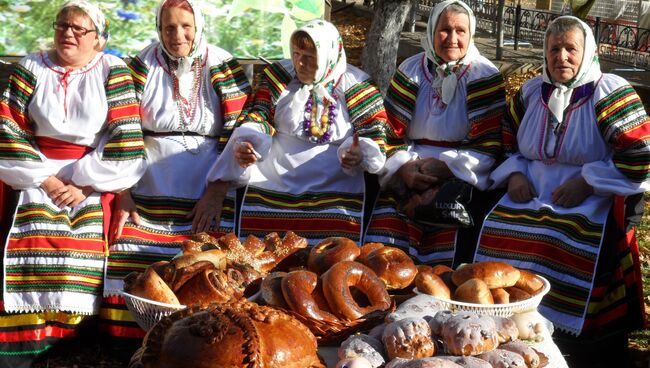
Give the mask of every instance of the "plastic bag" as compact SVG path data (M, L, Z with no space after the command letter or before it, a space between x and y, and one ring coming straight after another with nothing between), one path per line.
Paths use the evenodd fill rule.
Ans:
M469 204L472 198L474 188L466 182L456 178L452 178L437 186L431 188L421 193L413 193L404 206L403 210L409 218L418 223L430 226L454 228L473 226L473 220L469 210Z

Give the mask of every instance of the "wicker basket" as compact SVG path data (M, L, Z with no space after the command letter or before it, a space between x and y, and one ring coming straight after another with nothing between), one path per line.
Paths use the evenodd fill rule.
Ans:
M163 303L143 298L124 292L122 292L127 307L134 317L135 320L142 329L148 332L159 320L171 314L176 311L186 308L186 306L182 305L171 304Z
M542 299L550 290L550 282L542 276L536 275L545 283L540 292L528 299L517 302L505 304L492 304L494 305L469 303L442 299L432 296L438 300L442 304L444 308L453 311L465 311L504 317L509 317L515 314L536 310ZM420 293L416 288L415 292Z

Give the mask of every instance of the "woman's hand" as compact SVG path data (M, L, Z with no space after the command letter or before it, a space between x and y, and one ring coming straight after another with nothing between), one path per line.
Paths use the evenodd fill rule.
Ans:
M421 170L422 160L412 160L401 166L397 173L408 188L417 191L424 191L432 185L438 182L438 178L422 173Z
M61 180L54 176L50 176L44 180L41 184L40 186L52 200L54 199L53 195L54 191L59 189L65 186L65 184Z
M509 197L513 202L518 203L522 203L527 202L531 200L538 195L534 187L523 173L519 172L515 172L509 176L508 181L508 186L507 190Z
M256 153L252 144L248 142L240 142L235 145L235 158L240 166L243 168L245 168L255 163L258 159L258 154Z
M74 208L82 202L93 192L92 188L88 187L79 187L73 184L66 184L65 186L59 187L48 194L55 204L60 208L67 206Z
M137 209L136 205L130 193L130 190L125 190L117 194L117 204L113 214L112 224L111 226L113 233L113 240L121 237L124 226L130 217L130 219L135 225L140 226L141 224L140 218Z
M555 189L552 194L552 199L553 203L566 208L571 208L580 205L586 198L594 193L593 187L586 182L583 177L577 177L566 181Z
M213 229L213 222L215 222L217 229L220 222L222 209L224 200L229 187L229 182L216 181L208 184L205 192L187 217L193 219L192 224L192 230L194 233L198 233L211 230Z
M349 170L353 169L360 165L362 161L363 155L359 144L359 140L358 133L354 133L353 140L351 145L341 156L341 165L344 169Z

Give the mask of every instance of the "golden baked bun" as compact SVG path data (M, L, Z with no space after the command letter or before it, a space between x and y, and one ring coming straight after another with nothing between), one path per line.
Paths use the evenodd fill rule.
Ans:
M505 289L501 288L496 288L494 289L490 289L495 304L508 304L510 301L510 297L508 293Z
M524 270L520 270L520 277L514 286L526 292L532 296L538 294L543 289L544 283L540 277L531 272Z
M520 271L507 263L492 261L483 262L468 264L456 270L452 275L452 279L455 285L459 286L469 279L475 278L480 279L485 282L490 289L514 286L520 277Z
M532 297L532 295L521 289L516 287L509 287L504 289L509 293L510 297L510 302L512 303L521 301L526 300Z
M435 274L432 267L428 266L418 266L418 272L415 278L416 287L419 292L431 295L441 299L447 300L451 300L451 292L441 277Z
M466 281L460 285L459 285L454 294L454 300L462 302L481 304L494 304L494 300L487 284L482 279L474 278Z
M417 273L417 269L414 262L405 252L398 248L385 246L374 250L368 254L366 261L364 264L374 271L377 276L383 281L388 290L402 289L410 285L413 281Z
M147 299L169 304L181 304L174 293L171 289L155 270L155 267L148 267L144 273L136 272L132 272L125 277L124 282L124 292ZM165 260L157 263L157 266L168 263Z

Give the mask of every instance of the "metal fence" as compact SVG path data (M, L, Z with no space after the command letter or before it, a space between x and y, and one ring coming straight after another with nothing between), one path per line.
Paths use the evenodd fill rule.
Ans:
M629 22L621 22L606 20L600 17L586 19L591 26L598 43L599 54L602 59L615 61L630 66L639 68L650 69L650 29L640 28ZM512 38L516 46L521 40L537 45L542 45L545 31L548 24L554 19L560 15L559 13L525 8L518 6L505 6L503 27L504 37ZM474 11L477 18L477 29L495 34L496 30L498 6L496 0L465 0ZM438 1L434 0L415 0L416 4L414 15L426 17L431 9Z

